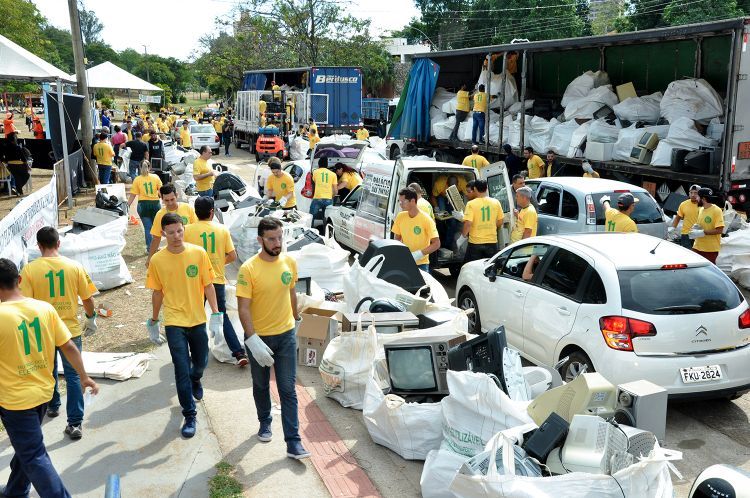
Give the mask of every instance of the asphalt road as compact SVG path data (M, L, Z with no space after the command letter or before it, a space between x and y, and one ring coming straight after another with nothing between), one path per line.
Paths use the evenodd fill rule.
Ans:
M668 407L666 440L664 447L683 452L683 460L675 462L675 466L682 475L683 479L672 476L676 489L676 496L680 497L687 496L692 482L702 470L711 465L719 463L735 465L750 471L750 426L748 420L750 413L750 393L737 400L711 400L676 402L670 402ZM216 156L214 160L228 165L230 170L250 183L255 167L254 159L245 151L238 151L232 146L232 157ZM451 297L455 295L455 278L441 273L435 275ZM342 409L341 424L345 426L347 417L361 417L360 413ZM750 300L750 291L742 290L744 296Z

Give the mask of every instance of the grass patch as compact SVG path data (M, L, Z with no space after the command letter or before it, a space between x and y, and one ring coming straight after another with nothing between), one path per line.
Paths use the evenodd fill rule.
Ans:
M234 498L242 496L242 485L233 477L234 467L225 461L221 461L216 465L217 473L209 482L209 488L210 498Z

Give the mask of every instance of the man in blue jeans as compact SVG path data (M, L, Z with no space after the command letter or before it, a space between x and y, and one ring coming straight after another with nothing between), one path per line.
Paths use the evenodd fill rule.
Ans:
M327 156L320 159L318 168L312 173L312 180L314 184L314 189L313 198L310 208L310 212L313 216L313 228L316 224L316 221L323 221L325 216L325 208L333 204L333 199L338 193L338 178L334 172L328 169Z
M250 361L253 387L253 396L260 425L257 436L260 441L267 442L272 440L270 384L270 367L273 365L281 404L282 427L287 448L287 456L294 459L302 459L310 456L309 452L302 446L298 428L298 406L295 387L297 353L296 348L296 330L301 320L298 313L295 286L297 279L297 268L295 260L286 254L281 254L283 239L282 224L277 218L265 217L258 224L258 241L261 247L261 252L247 260L239 271L236 289L239 315L244 332L245 343L251 355Z
M478 90L473 97L474 104L473 108L472 139L472 144L484 144L486 114L488 109L488 96L485 91L485 87L483 84L478 86Z
M209 324L209 331L212 337L217 333L222 333L223 313L219 312L213 282L215 277L209 257L202 247L184 243L184 228L182 218L174 213L166 213L161 220L162 235L167 239L167 246L156 253L151 259L147 273L146 287L152 290L152 318L147 321L148 336L154 344L161 345L165 340L159 329L159 312L164 306L164 321L166 337L175 371L175 382L184 420L181 430L182 437L191 438L196 434L196 408L195 401L203 398L201 379L208 360L208 338L206 334L206 315L204 305L204 297L209 303L212 313Z
M55 383L51 373L57 347L80 375L80 389L89 387L94 395L98 392L98 386L85 372L79 350L71 340L70 333L53 306L47 302L25 297L19 289L19 273L14 263L7 259L0 259L0 367L0 418L15 453L10 462L10 474L6 486L0 486L0 496L28 497L32 483L40 497L67 498L71 497L53 466L44 444L41 424Z

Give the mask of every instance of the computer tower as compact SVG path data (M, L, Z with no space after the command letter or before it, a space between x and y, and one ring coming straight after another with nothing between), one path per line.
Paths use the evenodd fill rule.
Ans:
M545 462L551 451L563 442L568 433L569 425L562 417L553 412L549 416L531 435L524 443L523 447L527 454L541 462Z
M370 240L368 247L359 259L359 264L364 266L372 259L377 256L382 255L384 259L377 273L377 277L402 288L413 294L426 284L407 246L398 241L390 239Z
M665 437L667 405L668 394L664 388L645 380L639 380L617 386L617 396L615 414L616 423L627 425L653 433L659 441L663 442Z
M316 230L306 229L305 231L293 240L287 244L287 252L295 251L299 250L303 247L313 243L324 244L324 239L320 236Z

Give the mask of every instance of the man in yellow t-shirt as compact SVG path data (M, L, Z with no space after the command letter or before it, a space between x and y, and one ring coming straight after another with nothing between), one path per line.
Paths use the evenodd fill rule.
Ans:
M78 317L78 298L82 301L86 319L85 327L83 332L87 337L97 331L93 294L98 291L81 263L59 255L60 239L56 228L47 226L41 228L36 235L37 243L41 256L25 266L21 273L20 289L24 296L48 302L53 306L71 334L73 343L82 351L82 333ZM63 354L63 366L67 387L67 424L65 432L71 439L76 440L82 437L82 424L84 413L84 405L79 375ZM50 417L58 416L61 401L56 381L55 387L47 412ZM57 379L57 367L56 362L54 366L55 382Z
M483 84L478 86L478 91L474 94L473 99L474 104L473 109L472 143L473 144L484 144L486 114L488 107L488 96L485 91L485 87Z
M297 280L297 266L295 260L286 254L282 254L283 232L281 220L266 216L258 223L258 241L262 250L246 261L239 271L236 288L237 306L247 348L251 354L250 363L253 387L253 397L260 426L256 437L263 442L270 442L272 438L271 422L270 367L274 367L276 382L281 402L281 414L284 437L287 447L287 456L294 459L309 458L309 452L303 447L298 430L298 417L295 384L297 357L296 333L301 319L298 312L295 287Z
M113 161L115 156L114 150L111 144L107 140L107 134L103 132L98 136L99 140L93 147L92 152L96 160L98 171L99 184L109 184L111 180L110 179Z
M536 236L538 225L538 217L537 212L531 202L533 195L532 188L524 186L516 190L516 203L518 207L514 214L516 215L515 225L511 234L511 244L524 239Z
M341 200L345 199L352 190L362 183L362 179L359 174L353 171L348 171L346 167L343 163L336 163L333 169L337 177L337 184L338 194Z
M368 130L364 127L364 123L360 122L359 127L356 132L356 139L359 140L368 140L370 135Z
M212 155L213 155L212 149L207 144L200 147L200 157L195 160L193 166L193 178L196 182L196 189L199 196L213 197L213 185L218 172L213 167Z
M674 218L672 226L669 229L669 233L672 234L681 220L683 221L679 242L681 246L690 249L693 247L693 241L690 239L689 234L693 226L697 223L698 217L698 212L700 208L699 203L700 199L697 193L701 187L696 184L692 184L689 190L689 198L684 201L679 205L677 213Z
M417 206L419 210L426 214L434 221L435 217L433 208L429 201L424 198L424 191L419 183L414 182L407 186L417 192L418 197L417 202Z
M163 344L165 338L160 334L159 311L164 308L163 319L166 338L174 367L176 388L184 419L180 432L184 438L194 437L196 430L196 408L194 399L199 401L204 397L201 379L208 360L208 338L206 332L205 300L209 303L212 312L208 328L212 339L216 333L221 333L224 313L219 312L213 283L215 276L208 254L202 247L184 243L184 226L179 215L169 212L160 219L160 227L167 240L167 246L154 255L147 271L146 287L152 290L152 313L147 325L150 340L157 345Z
M317 129L313 129L311 128L308 133L309 148L308 153L309 158L319 141L320 143L320 138L317 133Z
M447 189L450 186L455 185L461 194L466 195L467 191L467 180L463 176L451 175L440 175L434 180L432 191L432 205L438 208L439 211L450 211L450 204L447 199L446 195Z
M140 173L133 181L127 200L128 206L132 205L133 200L138 196L137 211L144 230L146 251L148 251L152 238L151 231L155 217L160 209L159 194L159 190L162 186L162 181L158 175L151 173L149 161L144 160L141 164L140 169Z
M223 337L239 367L245 367L248 363L248 359L244 349L238 339L231 321L226 313L225 285L227 281L225 275L225 266L236 260L237 256L229 231L224 225L212 221L214 216L214 199L210 197L197 197L194 206L198 221L185 227L184 242L196 245L203 248L208 254L215 277L213 283L219 312L223 313Z
M183 125L180 129L179 134L179 138L180 144L183 148L190 149L192 148L192 142L189 127L189 121L184 119Z
M457 134L461 124L466 118L470 110L470 97L466 84L462 84L459 91L457 93L456 100L457 98L454 128L448 140L456 141L458 140Z
M70 496L51 462L43 441L42 422L55 385L53 370L57 347L78 373L81 388L90 388L93 395L98 393L98 386L85 372L79 350L71 340L71 334L51 304L42 301L24 297L19 288L19 274L16 266L12 261L2 258L0 265L0 418L14 451L8 485L2 489L3 496L28 496L32 483L39 496L59 497Z
M540 178L545 176L546 168L545 162L538 155L534 154L534 149L529 146L524 148L523 155L527 162L526 163L528 174L528 178L531 179Z
M610 207L610 197L605 195L600 198L600 202L605 210L605 231L610 232L637 233L637 226L630 216L635 209L635 204L640 201L630 193L623 193L618 197L617 204L617 209Z
M483 156L479 154L479 149L477 145L473 145L471 149L471 154L465 157L462 163L463 166L469 166L474 168L478 171L486 167L490 164L488 160Z
M693 251L715 264L721 245L721 237L725 225L724 222L722 209L710 201L713 196L712 189L704 187L699 189L697 193L699 198L698 204L700 207L695 225L693 225L689 233L689 238L694 240Z
M497 229L502 226L504 215L500 202L488 196L486 180L475 180L470 183L476 193L476 197L467 203L463 217L463 227L462 234L457 244L459 248L465 243L468 236L468 244L465 256L464 263L492 257L497 251Z
M176 190L173 184L166 184L159 188L159 193L164 207L157 212L153 220L153 224L150 232L152 236L151 244L148 249L148 257L145 265L148 267L151 257L158 251L161 240L162 233L161 224L162 217L168 213L175 213L182 219L183 225L188 225L197 221L197 217L193 209L190 205L183 203L177 202Z
M282 209L289 210L296 207L296 198L294 190L294 181L290 174L281 169L281 162L276 156L269 159L268 163L271 173L266 182L264 197L269 199L272 198L282 206Z
M217 116L213 118L212 123L214 129L218 136L219 140L219 144L223 144L223 127L225 120L223 116Z
M310 132L314 130L316 135L318 134L318 129L317 125L311 117L309 120L308 131Z
M396 217L391 228L396 240L400 241L408 247L418 267L425 272L429 272L429 255L440 248L440 240L435 221L421 211L417 206L418 195L416 191L408 187L399 191L399 205L401 210Z
M317 220L323 220L326 207L332 205L334 196L338 195L337 178L336 174L327 168L319 166L314 172L312 178L314 185L314 193L310 208L310 212L313 216L313 223Z

